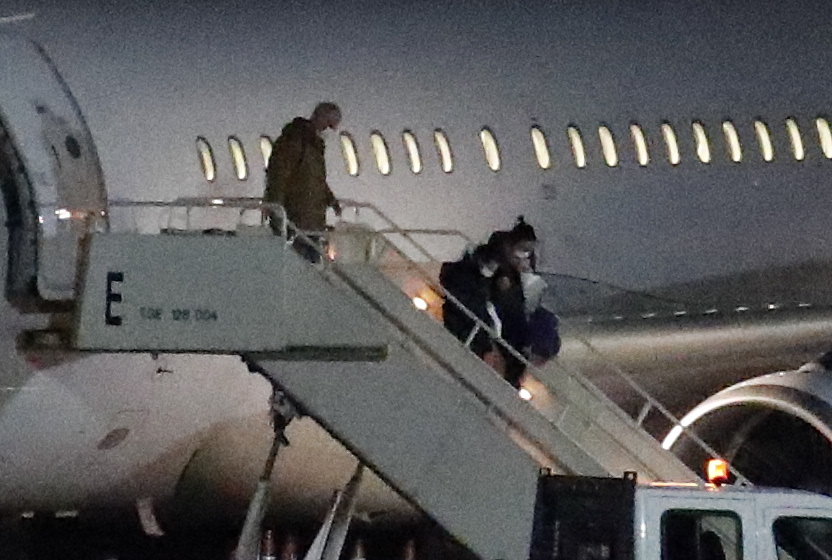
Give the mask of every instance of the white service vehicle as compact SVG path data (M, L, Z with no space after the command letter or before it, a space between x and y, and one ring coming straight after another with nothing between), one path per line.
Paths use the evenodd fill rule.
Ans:
M622 478L577 477L543 474L539 483L530 555L531 560L571 559L580 560L821 560L832 557L832 498L802 491L769 488L687 483L664 483L636 484L635 475L629 473Z

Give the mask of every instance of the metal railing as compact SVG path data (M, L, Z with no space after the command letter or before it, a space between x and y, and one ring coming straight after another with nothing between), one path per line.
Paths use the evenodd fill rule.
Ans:
M307 232L296 229L287 218L282 206L252 197L201 197L197 198L182 198L171 201L110 200L108 213L122 209L133 211L151 208L160 212L155 221L159 231L147 233L173 233L183 231L206 232L200 229L190 230L193 225L192 212L196 209L221 210L237 215L236 227L243 223L243 215L249 211L257 211L256 227L269 228L271 220L279 223L271 231L290 242L307 245L317 252L323 267L331 266L333 261L315 237L326 232ZM540 369L507 342L490 326L463 305L458 299L443 288L428 268L410 257L408 252L391 240L394 236L407 242L423 261L437 267L442 265L427 248L413 237L420 235L439 235L458 238L463 245L472 247L475 242L461 231L452 229L403 229L373 204L345 199L339 201L343 210L352 209L356 217L362 213L370 213L382 222L382 227L372 230L373 234L384 238L387 244L410 269L416 271L426 285L453 305L473 323L473 329L463 344L468 348L478 332L485 331L494 342L526 366L526 374L539 381L542 377ZM587 348L591 355L610 367L616 376L644 402L635 418L618 406L590 380L580 372L557 364L561 373L573 378L585 389L600 398L609 401L621 418L657 442L656 438L644 429L643 423L649 413L655 409L671 426L678 426L691 441L710 457L719 458L719 454L691 430L681 424L680 420L646 390L627 372L610 361L587 338L576 336L572 339ZM738 484L750 485L750 481L733 467L729 467ZM87 220L91 231L100 231L100 220ZM73 209L71 217L83 216L83 210ZM218 232L213 228L208 228L212 234ZM567 401L568 397L556 395Z
M615 374L644 401L635 418L625 412L591 381L580 372L557 365L562 372L576 380L586 389L595 395L609 401L621 415L635 428L641 431L656 442L661 443L655 437L644 429L643 422L651 410L655 410L674 427L679 427L690 440L711 458L721 458L720 454L691 430L681 424L680 420L636 381L633 377L622 368L606 359L601 351L584 337L576 336L572 338L586 347L590 354L610 367ZM487 324L468 309L455 297L442 287L425 267L407 257L404 251L397 247L400 257L409 261L412 268L416 270L430 287L449 301L475 325L463 344L468 348L480 330L487 332L493 341L526 366L526 373L540 381L541 371L520 352L514 348ZM384 222L386 227L376 233L394 233L406 240L430 263L436 266L442 265L423 245L419 243L405 230L400 229L388 216L372 204L348 200L340 200L342 208L366 209L372 212ZM731 473L735 476L737 484L751 485L750 481L734 467L730 466ZM464 234L455 230L439 230L452 234L458 234L469 245L473 245L474 241Z

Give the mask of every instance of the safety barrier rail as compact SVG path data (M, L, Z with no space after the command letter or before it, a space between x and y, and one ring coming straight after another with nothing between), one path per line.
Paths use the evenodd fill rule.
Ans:
M655 437L644 429L643 422L651 410L655 410L673 427L679 427L692 441L696 445L710 457L721 458L720 454L692 431L682 425L680 420L636 381L630 374L604 357L603 353L584 337L576 336L574 340L586 347L591 354L612 368L613 372L634 392L644 401L635 419L613 403L615 410L620 411L623 419L656 441ZM443 288L423 265L407 257L404 251L399 250L400 256L408 260L412 268L438 293L447 301L449 301L474 323L474 327L464 343L468 347L480 330L486 331L493 340L526 366L526 374L538 380L542 377L539 368L497 334L490 326L482 321L462 304L459 300ZM393 232L409 242L416 251L428 262L437 267L442 265L427 249L404 230L399 229L393 220L372 204L350 200L339 200L342 208L371 211L385 224L385 228L377 232ZM610 398L580 372L557 365L560 370L577 381L590 392L605 399ZM734 467L730 466L731 473L735 476L737 484L751 485L750 481ZM473 240L464 234L459 233L469 246L473 246Z
M162 201L111 200L104 220L99 219L100 210L88 211L81 209L54 209L53 213L60 220L84 220L90 231L112 231L124 228L118 215L123 210L133 221L126 226L143 233L163 233L198 232L219 234L237 232L242 228L255 228L267 234L272 233L269 229L269 220L277 220L276 232L289 241L309 246L320 255L322 266L329 267L333 261L315 237L326 232L306 232L295 229L285 216L285 211L279 204L265 203L258 198L201 197ZM487 324L482 321L451 294L446 292L426 265L430 265L437 269L442 263L414 237L420 235L439 235L455 238L465 246L474 246L474 240L458 230L403 229L373 204L346 199L339 201L344 210L351 209L356 216L369 213L382 223L372 233L385 239L389 248L434 291L460 310L474 325L472 332L464 343L467 347L480 330L487 332L493 341L526 366L526 374L537 380L541 380L541 371L521 353L512 347ZM578 336L573 339L585 346L592 355L611 367L612 371L644 402L634 418L611 402L624 421L655 440L643 427L643 422L649 412L655 410L672 426L678 426L689 439L710 457L718 458L719 454L714 449L681 423L667 408L636 382L631 375L608 360L589 340ZM559 370L579 383L584 389L605 400L611 400L599 388L581 373L557 364ZM222 227L216 227L223 220L211 219L196 215L200 212L227 213L227 223ZM730 467L738 484L751 484L748 480L734 468ZM393 237L408 242L411 251L405 250L392 240ZM150 213L137 219L136 214ZM414 252L420 260L416 260L411 256Z

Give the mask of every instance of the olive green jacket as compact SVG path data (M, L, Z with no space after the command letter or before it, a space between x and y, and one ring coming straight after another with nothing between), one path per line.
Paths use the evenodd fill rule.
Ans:
M309 120L298 117L284 127L278 139L274 142L266 173L266 186L263 198L264 202L277 202L285 208L288 219L300 229L307 231L322 231L325 227L326 207L336 206L336 200L326 181L326 169L324 157L324 142L318 135Z

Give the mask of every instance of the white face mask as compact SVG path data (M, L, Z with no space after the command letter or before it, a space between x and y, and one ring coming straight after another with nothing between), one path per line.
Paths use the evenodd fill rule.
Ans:
M514 256L520 259L529 259L531 256L531 251L525 250L517 250L514 252Z
M480 269L481 275L486 278L490 278L494 276L495 270L487 266L481 264Z

